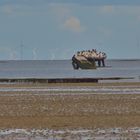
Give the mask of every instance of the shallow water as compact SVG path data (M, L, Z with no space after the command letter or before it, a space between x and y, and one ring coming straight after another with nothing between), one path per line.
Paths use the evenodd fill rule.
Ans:
M129 81L136 81L136 82L140 81L140 60L106 60L106 67L102 68L98 68L95 70L74 70L71 63L71 60L28 60L24 61L0 61L0 78L93 78L97 77L95 78L118 77L131 77L135 79L126 80ZM120 81L125 81L123 80L122 80Z
M81 86L68 87L58 86L56 87L46 87L40 88L42 87L32 88L25 88L5 87L0 88L0 92L5 92L5 94L1 94L0 96L4 96L8 95L8 96L11 94L7 94L11 92L12 92L12 94L11 96L13 96L17 95L17 93L15 94L14 95L13 92L19 92L21 96L21 93L24 92L28 93L28 95L32 94L33 95L50 95L48 94L55 95L67 95L71 94L71 95L94 94L140 94L140 87L138 86L107 86L109 87L104 86L100 87L85 86L79 87Z

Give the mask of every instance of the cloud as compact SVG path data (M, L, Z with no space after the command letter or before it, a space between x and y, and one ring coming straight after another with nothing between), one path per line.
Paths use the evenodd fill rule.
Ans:
M137 6L122 6L118 7L118 11L121 15L123 13L124 14L135 15L133 16L138 15L139 15L140 11L140 6L139 5Z
M115 15L130 14L135 14L139 11L138 10L137 6L133 6L119 5L103 5L98 7L99 13L104 14L109 14L107 15L111 14Z
M115 7L111 5L104 5L106 6L101 6L100 8L100 12L105 14L106 13L113 13L115 9Z
M52 14L56 22L61 29L63 29L75 32L81 32L85 31L85 26L84 28L81 24L81 21L76 17L75 17L73 12L71 8L72 7L75 5L70 5L62 3L51 3L47 6L49 7L50 14Z
M5 6L1 6L1 10L4 14L8 14L9 15L14 13L15 7L14 7L11 5L3 5Z
M73 17L69 17L64 23L64 27L67 31L68 30L76 32L81 32L85 31L85 28L82 26L81 25L80 20L78 18L71 16Z
M60 3L75 4L85 5L92 6L96 6L111 5L140 5L140 0L47 0L48 3L52 2L55 3Z
M19 16L24 15L26 15L24 14L29 15L31 12L31 7L30 7L26 5L27 6L23 5L14 4L10 5L12 4L8 4L6 5L0 6L0 12L6 15L21 15Z
M0 12L1 14L18 16L24 16L37 15L47 13L47 9L48 9L47 5L42 5L44 4L40 5L35 5L35 4L33 5L20 3L16 2L18 3L12 3L14 4L9 3L8 5L8 3L3 5L0 5Z
M99 11L96 11L100 14L107 16L113 16L117 18L124 17L131 17L129 18L133 17L134 19L133 21L139 20L140 18L140 7L138 4L137 6L131 5L133 6L127 5L123 5L119 6L115 5L117 6L111 5L108 5L104 6L98 6L97 9Z
M111 5L132 5L130 6L135 5L140 5L140 0L0 0L0 5L11 4L15 4L30 5L37 5L44 4L42 5L47 4L53 3L60 4L76 4L80 5L95 6Z
M15 2L13 1L19 2L19 1L23 3L54 3L63 4L61 3L66 4L77 4L81 5L96 6L111 5L140 5L140 0L21 0L23 1L17 0L0 0L3 1L8 1L8 2L12 1Z

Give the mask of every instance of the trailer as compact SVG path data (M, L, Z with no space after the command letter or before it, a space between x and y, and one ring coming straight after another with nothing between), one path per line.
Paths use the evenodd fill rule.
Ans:
M77 53L73 55L72 60L72 65L74 69L80 69L78 68L85 69L96 69L98 67L105 67L105 60L107 57L107 55L103 52L97 52L94 48L93 50L83 51L77 52Z

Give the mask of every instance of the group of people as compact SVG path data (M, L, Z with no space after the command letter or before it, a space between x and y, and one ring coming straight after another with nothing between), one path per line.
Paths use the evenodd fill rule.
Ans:
M100 59L104 59L108 56L105 55L107 54L103 52L99 52L95 49L91 49L93 50L89 50L79 51L77 52L77 56L83 56L87 58Z

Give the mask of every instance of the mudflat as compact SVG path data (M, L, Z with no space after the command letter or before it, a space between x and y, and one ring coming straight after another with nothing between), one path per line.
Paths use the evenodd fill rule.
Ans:
M56 129L62 129L66 128L70 129L79 128L114 128L119 127L123 128L134 127L140 127L140 93L139 91L140 83L117 83L95 84L84 83L80 84L36 84L0 84L0 129L13 128L32 128L41 129L45 128ZM75 89L78 87L87 89L92 87L92 89L96 88L100 89L104 88L108 89L112 88L119 89L127 89L129 92L129 89L137 89L137 94L128 92L123 93L114 94L109 90L111 94L102 93L94 91L94 95L92 91L80 90L76 91L66 90L71 88ZM58 90L52 90L57 87ZM62 88L66 88L65 92ZM51 90L43 90L45 89L53 89Z

